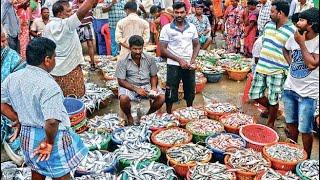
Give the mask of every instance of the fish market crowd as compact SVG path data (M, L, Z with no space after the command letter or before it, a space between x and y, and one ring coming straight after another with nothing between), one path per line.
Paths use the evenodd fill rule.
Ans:
M319 135L319 0L71 0L1 0L1 144L10 161L1 162L1 180L43 180L47 179L68 180L181 180L319 180L319 159L312 159L314 134ZM261 123L257 117L243 111L242 107L231 102L218 101L212 97L202 105L194 105L195 94L201 94L208 83L219 83L224 75L234 82L245 81L241 102L263 107L260 117L267 119L266 123ZM275 123L280 113L284 114L286 141L280 138ZM102 109L109 108L112 98L119 103L118 111L110 113L97 113ZM104 85L96 83L90 75L102 72ZM186 107L175 107L178 101L186 101ZM284 108L279 109L280 102Z

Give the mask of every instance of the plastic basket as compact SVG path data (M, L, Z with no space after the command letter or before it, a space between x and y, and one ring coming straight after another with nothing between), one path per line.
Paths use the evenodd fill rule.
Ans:
M116 144L117 145L122 145L123 143L123 141L115 139L114 134L120 131L125 131L123 130L127 127L121 127L123 128L119 128L113 131L112 134L111 138L112 142ZM142 142L144 142L148 140L148 137L144 137L146 138L142 139Z
M146 161L147 162L140 162L137 166L138 169L142 169L148 166L150 162ZM128 174L125 172L123 172L121 178L123 180L128 180ZM169 180L175 180L176 178L172 176L167 179Z
M284 142L279 142L275 143L264 146L263 151L263 155L268 159L270 160L272 164L272 168L277 169L275 170L291 171L295 169L297 164L307 159L307 154L305 150L299 146L295 144ZM304 156L302 160L298 161L285 161L271 157L266 150L271 146L276 144L284 144L292 147L297 148L303 151Z
M228 73L230 79L237 81L241 81L245 79L250 70L250 68L247 69L242 71L233 70L229 69L227 69L227 73Z
M265 173L265 171L262 172L257 174L256 178L254 179L257 180L261 180L262 177ZM281 174L281 175L285 175L288 171L275 170L277 172Z
M270 128L264 125L258 124L249 124L251 125L247 125L240 127L239 133L242 138L247 141L247 147L250 148L254 149L256 151L262 152L264 146L270 144L278 142L279 138L277 132ZM259 140L260 142L255 141L257 140L252 140L252 138L260 139Z
M238 135L231 133L218 133L213 135L212 135L206 138L205 143L206 143L206 147L211 150L214 156L215 160L220 161L218 162L223 163L224 161L225 155L225 151L222 151L218 149L211 146L208 142L208 141L210 138L214 138L222 134L226 134L230 135L235 138L241 138L241 139L244 144L243 148L245 148L247 144L245 140Z
M207 73L203 72L204 75L207 79L208 83L216 83L220 81L223 75L223 72L209 73Z
M189 119L183 118L179 116L175 115L178 120L179 120L181 128L182 126L183 128L186 124L192 120L195 120L193 119ZM207 114L203 107L197 106L199 107L193 107L199 109L200 109L204 111L204 115L199 117L199 119L207 118ZM174 111L178 111L185 108L179 108Z
M80 100L75 98L69 97L67 97L65 98L63 103L66 109L69 116L69 117L77 114L83 111L85 111L85 107L84 103Z
M147 162L158 161L161 155L161 151L160 150L157 146L153 145L150 146L153 148L155 148L156 152L154 156L150 159L144 160L140 162L142 162L146 163ZM133 161L132 160L124 159L119 159L119 163L120 169L123 169L131 165L132 162L133 164Z
M236 173L237 180L254 180L257 176L258 174L262 172L263 171L256 172L258 173L252 172L248 172L240 170L238 170L234 173ZM231 155L226 155L224 159L224 163L232 168L232 167L228 161L230 156ZM269 167L271 167L271 161L267 159L266 159L269 163Z
M309 178L303 175L300 169L300 167L303 162L303 161L299 163L296 165L296 173L301 179L302 180L309 180Z
M191 142L192 138L192 133L187 130L180 128L176 127L172 127L172 128L168 128L161 129L155 132L151 135L151 141L160 149L162 153L166 153L167 150L175 145L186 144ZM182 143L171 145L173 144L165 144L160 142L155 139L156 135L165 130L171 129L173 128L177 129L181 130L187 133L188 135L187 140Z
M224 124L224 129L225 127L226 132L233 133L239 135L240 128L243 126L239 127L231 126L227 124ZM226 114L220 117L219 119L222 123L222 119L226 118L228 115L232 114L233 113L230 113ZM255 124L254 122L253 124ZM255 123L255 120L254 121Z
M186 180L191 180L191 174L192 176L190 169L189 170L186 176ZM232 179L228 179L231 180L236 180L236 174L233 172L232 171L233 177ZM227 166L227 169L229 169L231 168Z
M173 158L169 157L166 153L166 157L168 161L170 166L174 168L176 172L179 176L186 177L187 174L189 170L190 169L195 166L196 166L196 162L191 162L186 164L182 164L176 161ZM210 152L208 158L200 162L202 163L206 163L210 161L212 157L212 155ZM180 145L176 146L173 147L175 147L182 146Z
M100 145L100 149L99 149L97 145L91 146L87 148L91 151L96 150L106 150L107 150L109 145L109 143L111 139L111 135L107 133L108 134L105 134L105 138L104 139L99 145ZM104 133L98 133L100 134L104 134Z
M196 94L201 93L205 88L207 82L207 78L205 77L201 77L201 78L200 82L196 84L195 88Z
M205 144L206 140L207 137L212 135L217 133L206 134L202 134L197 132L194 132L190 130L190 125L194 122L190 122L186 125L186 129L192 133L192 139L194 143L196 143ZM223 124L221 122L214 120L211 121L215 121L219 123L223 128ZM224 131L224 128L221 132L217 132L220 133Z

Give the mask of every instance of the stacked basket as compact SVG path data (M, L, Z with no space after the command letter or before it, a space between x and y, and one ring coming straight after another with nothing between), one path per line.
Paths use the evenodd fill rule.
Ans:
M84 104L81 100L74 98L70 97L66 97L64 101L64 105L66 109L69 116L70 121L72 129L77 133L81 133L87 130L88 129L87 122L86 113L86 109Z

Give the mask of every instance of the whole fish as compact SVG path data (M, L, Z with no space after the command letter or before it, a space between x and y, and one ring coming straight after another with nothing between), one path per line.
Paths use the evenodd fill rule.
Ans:
M297 175L293 174L291 171L289 171L284 175L283 175L276 171L270 168L262 175L261 180L300 180L300 179Z
M167 154L168 156L181 164L186 164L194 162L200 162L204 161L208 159L211 153L208 149L203 146L196 144L188 143L190 144L185 144L177 147L173 147L167 150Z
M172 113L177 117L183 118L185 119L192 120L206 118L206 112L202 109L204 108L189 107L185 107L187 108L182 108L175 111Z
M230 103L211 103L207 105L206 105L205 109L208 111L214 112L217 113L231 113L236 112L238 111L238 107Z
M97 132L94 133L90 132L85 132L78 135L81 137L81 138L85 146L89 148L90 147L96 146L99 150L101 147L101 143L103 142L106 135L105 134L101 134Z
M145 125L143 126L130 126L124 127L113 132L112 137L113 135L113 139L117 140L118 142L122 142L129 141L127 142L144 141L150 141L150 138L151 132Z
M136 141L137 142L126 142L123 144L117 147L120 147L114 151L115 154L118 159L118 160L125 159L133 161L138 161L149 160L151 159L156 155L157 151L157 147L149 143Z
M112 153L111 152L107 152L103 154L99 151L95 150L97 151L89 151L88 155L87 156L81 163L77 168L77 170L82 171L94 173L101 173L107 168L111 167L115 161L116 160L116 156Z
M201 120L193 121L189 122L187 125L187 129L192 132L195 133L203 135L210 135L224 131L224 127L223 124L217 121L209 119L199 119Z
M180 128L168 128L170 129L163 130L156 135L155 134L155 139L159 142L163 144L168 144L172 145L176 144L180 144L184 142L188 139L188 133L184 130Z
M190 180L235 180L236 178L233 174L232 172L227 171L227 167L225 165L221 164L218 162L214 163L197 163L197 165L189 170L191 175Z
M88 125L90 129L88 130L90 131L109 132L111 133L112 132L116 129L123 127L125 122L117 115L119 114L106 114L102 116L96 116L92 119L90 119Z
M226 116L220 119L223 124L238 128L244 125L251 124L255 123L254 122L254 120L252 116L240 113L233 113L231 114Z
M91 83L86 83L85 86L85 94L83 98L82 99L85 104L87 109L91 112L92 112L97 109L97 111L100 107L100 104L105 100L113 96L113 95L112 91L107 88L103 88L98 86L97 84Z
M140 122L141 125L145 125L150 128L163 128L171 125L178 126L179 126L179 122L177 118L171 114L165 113L160 114L158 113L153 113L151 114L142 116Z
M74 180L117 180L117 175L115 175L108 173L93 173L95 174L86 175L80 176L82 177L76 177L72 179Z
M303 149L298 148L290 146L286 144L275 144L267 148L266 149L266 153L272 157L283 161L299 161L303 160L304 156L304 152Z
M303 176L304 176L311 180L319 180L319 160L306 160L302 162L300 166L300 170Z
M142 168L138 168L139 166L139 162L137 161L124 169L123 172L124 174L125 172L128 176L128 180L167 180L171 178L173 178L177 179L176 175L174 174L174 170L173 168L163 164L162 163L152 162L146 166Z
M229 134L223 133L220 134L214 137L210 137L207 142L210 147L217 149L224 152L230 150L243 148L245 145L245 144L241 137L236 137L236 138Z
M228 160L228 162L232 168L237 169L244 171L256 173L263 170L267 170L268 169L270 164L269 163L262 155L260 152L257 152L252 149L239 149L232 153L231 154Z
M118 89L119 85L118 86L118 81L116 80L108 80L106 83L106 87L110 89L110 90L114 90Z

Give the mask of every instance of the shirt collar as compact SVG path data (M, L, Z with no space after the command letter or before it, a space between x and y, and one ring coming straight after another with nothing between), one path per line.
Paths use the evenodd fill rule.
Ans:
M27 63L26 68L27 68L33 71L36 71L40 73L44 73L48 75L50 75L48 72L43 69L36 66L28 65Z
M185 20L184 21L185 25L183 30L182 31L176 26L176 22L174 19L171 24L170 22L170 28L180 32L182 33L190 27L189 23Z
M131 61L133 60L130 52L127 57L128 60ZM141 59L139 60L142 60L146 58L145 53L142 53L141 55Z

